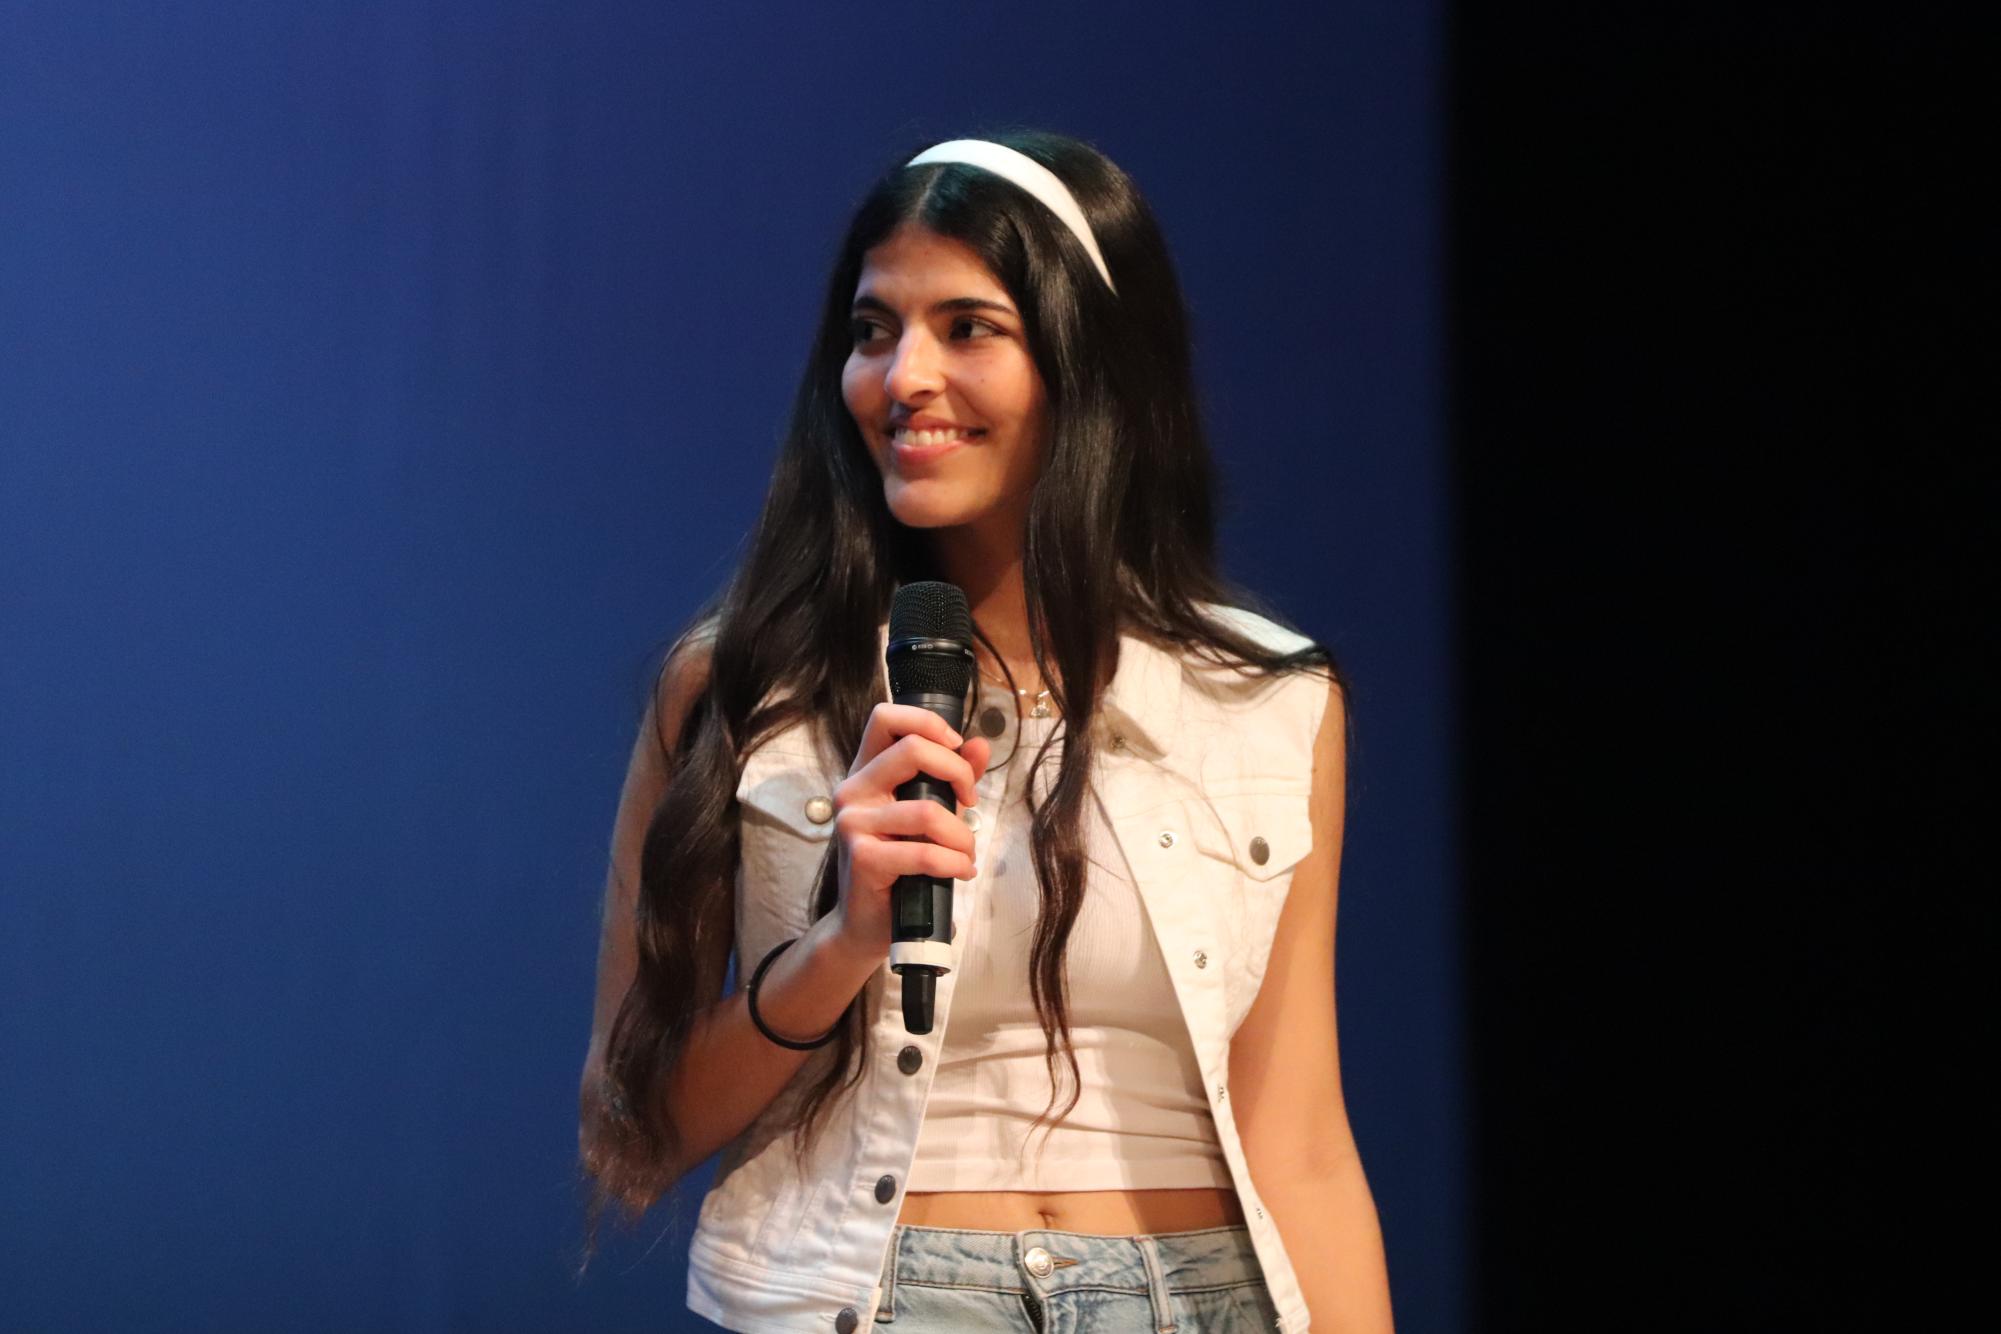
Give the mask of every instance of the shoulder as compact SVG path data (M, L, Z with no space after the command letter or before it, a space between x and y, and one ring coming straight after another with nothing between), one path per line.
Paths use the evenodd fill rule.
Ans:
M712 678L715 629L713 619L698 623L682 634L669 649L659 670L649 705L649 719L662 749L671 752L696 704L707 691Z
M685 706L706 689L712 677L715 642L713 633L703 627L697 627L681 637L668 651L660 669L656 693L656 703L664 711L677 704L685 711Z
M1197 755L1204 786L1250 781L1279 782L1304 789L1315 766L1316 739L1323 737L1323 723L1346 718L1334 704L1341 694L1327 666L1310 663L1270 672L1234 661L1218 662L1196 651L1180 653L1182 682L1178 726L1191 754ZM1270 655L1288 655L1316 647L1318 642L1270 617L1245 607L1202 603L1203 616ZM1346 735L1344 722L1334 732Z
M1183 656L1185 691L1207 699L1225 714L1238 714L1251 707L1265 714L1275 709L1317 715L1327 700L1328 674L1307 664L1270 673L1235 662L1217 662L1198 654ZM1268 616L1244 607L1205 602L1199 606L1205 617L1225 631L1246 640L1269 655L1289 655L1317 647L1317 641Z
M1247 608L1214 603L1201 603L1199 608L1207 618L1275 653L1291 653L1313 646L1316 641L1270 618Z

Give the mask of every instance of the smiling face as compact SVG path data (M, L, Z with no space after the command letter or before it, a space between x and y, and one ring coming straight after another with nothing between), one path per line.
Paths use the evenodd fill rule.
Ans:
M1043 382L1028 351L1020 313L1005 289L968 246L907 223L866 253L853 304L853 344L842 374L843 398L884 481L887 505L898 521L915 528L1004 527L1017 542L1042 460L1046 406Z

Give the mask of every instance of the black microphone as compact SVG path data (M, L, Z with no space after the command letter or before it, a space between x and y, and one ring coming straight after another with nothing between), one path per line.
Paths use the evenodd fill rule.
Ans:
M926 581L900 585L893 598L886 658L893 703L926 709L944 720L956 734L963 735L966 698L975 666L969 609L963 590L948 582ZM891 969L902 978L902 1006L907 1032L924 1035L932 1030L936 977L950 971L954 881L948 877L904 875L893 884ZM931 799L957 814L956 790L945 780L921 773L895 790L898 800Z

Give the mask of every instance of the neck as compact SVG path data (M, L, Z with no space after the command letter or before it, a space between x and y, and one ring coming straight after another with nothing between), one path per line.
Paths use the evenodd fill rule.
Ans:
M944 578L964 590L972 614L1020 685L1035 689L1040 683L1031 648L1023 573L1023 556L1017 524L1001 530L970 525L933 531L933 557ZM987 670L996 672L1000 664L986 662ZM985 660L984 645L976 649Z

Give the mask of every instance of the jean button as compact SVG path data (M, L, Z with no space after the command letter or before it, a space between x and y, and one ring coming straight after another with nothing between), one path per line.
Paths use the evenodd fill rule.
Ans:
M836 1334L852 1334L859 1322L859 1316L857 1310L852 1307L843 1307L838 1314L835 1323Z
M1030 1272L1038 1277L1047 1277L1053 1270L1053 1261L1049 1252L1041 1246L1029 1248L1024 1257L1024 1265Z
M914 1045L907 1045L899 1052L897 1063L899 1070L906 1075L914 1075L922 1066L922 1051Z
M875 1186L874 1195L878 1203L889 1203L893 1198L896 1191L896 1181L893 1175L885 1174L879 1178Z

